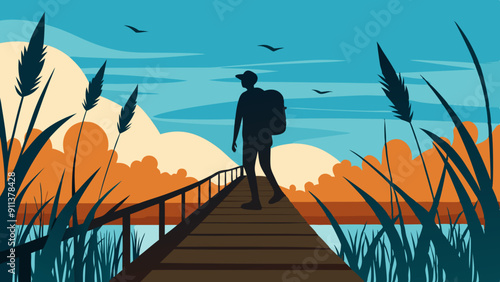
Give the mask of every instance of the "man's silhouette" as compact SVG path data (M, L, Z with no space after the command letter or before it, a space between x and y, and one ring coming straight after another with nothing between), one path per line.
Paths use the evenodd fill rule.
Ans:
M273 109L273 105L270 105L271 101L264 90L253 87L257 81L257 75L249 70L243 73L235 76L241 80L242 87L248 89L240 97L238 103L236 113L234 128L234 134L232 148L234 153L236 150L236 142L242 119L243 121L243 165L245 169L251 192L252 200L248 203L242 204L241 208L257 210L261 209L255 171L255 163L258 154L261 167L264 172L274 191L274 195L269 201L270 204L280 201L284 196L271 170L270 157L272 142L272 124L270 124Z

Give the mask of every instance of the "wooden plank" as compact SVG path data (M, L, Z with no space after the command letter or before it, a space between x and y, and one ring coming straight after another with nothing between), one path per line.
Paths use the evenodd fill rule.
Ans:
M247 190L242 190L234 191L226 198L239 197L251 197L251 193L249 189ZM272 191L260 191L260 188L259 191L259 195L262 196L266 196L270 197L275 193Z
M314 249L302 250L278 249L280 250L240 249L219 249L215 250L209 249L175 249L166 258L162 260L162 264L240 264L255 264L259 265L266 264L302 264L304 260L311 258L316 260L316 264L336 264L345 265L344 261L330 250L323 250L319 251ZM315 257L321 258L321 261Z
M317 282L334 281L344 281L363 282L353 271L345 270L312 270L294 271L291 269L286 271L280 270L262 270L258 271L252 270L227 270L223 271L205 270L154 270L148 274L143 281L149 282L156 281L175 281L194 282L207 281L230 282L238 281L239 282L249 282L262 281L260 282L274 281L292 282L299 281Z
M240 208L242 207L230 208L221 208L217 207L211 214L212 215L287 215L285 214L294 215L300 215L300 214L296 209L290 208L276 208L272 209L254 210L247 210Z
M181 248L204 247L218 247L223 248L227 247L236 248L244 248L249 247L262 248L266 247L281 248L292 248L296 247L316 249L317 248L329 248L324 241L318 237L312 236L304 236L300 235L292 236L273 236L255 235L253 236L189 236L177 247Z
M272 205L268 204L267 200L261 199L261 204L263 208L277 208L281 207L294 208L293 204L287 201L283 201L283 200L277 203L273 204ZM220 205L219 203L219 207L225 207L240 208L242 203L244 203L243 201L241 202L233 202L223 201Z
M240 223L232 224L234 223L229 224L219 223L209 224L202 223L196 228L195 228L191 234L279 234L308 235L317 235L314 231L309 225L301 224L244 224Z
M291 223L289 222L298 223L302 223L307 224L303 217L297 214L293 215L260 215L210 215L202 222L207 223L221 222L228 223L247 223L251 222L256 223L256 222L267 223L271 222L282 223Z
M244 196L233 196L231 197L225 197L227 198L223 201L226 202L238 202L243 203L248 202L252 199L250 197Z

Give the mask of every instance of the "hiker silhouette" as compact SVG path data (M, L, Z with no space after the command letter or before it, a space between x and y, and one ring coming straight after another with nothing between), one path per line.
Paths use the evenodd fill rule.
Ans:
M261 205L259 197L255 169L256 159L258 155L261 167L274 191L274 195L269 201L270 205L279 201L285 196L281 190L276 180L271 168L271 147L273 143L272 136L283 133L286 127L284 111L285 109L282 95L278 91L272 90L265 91L254 86L258 79L256 74L251 71L246 71L242 74L235 75L241 81L242 87L247 89L240 97L237 105L234 128L234 134L232 148L233 152L236 152L236 142L242 121L243 125L242 135L243 139L243 165L245 169L251 192L252 199L250 202L242 204L241 208L257 210L261 209Z

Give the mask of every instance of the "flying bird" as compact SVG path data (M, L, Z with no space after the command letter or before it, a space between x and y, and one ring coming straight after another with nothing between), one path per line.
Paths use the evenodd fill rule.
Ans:
M139 30L136 28L128 25L124 25L129 28L136 33L143 33L148 31L143 30Z
M278 50L283 49L283 47L275 48L271 46L267 45L258 45L258 46L266 48L273 52L277 51Z
M312 90L319 94L325 94L333 92L331 91L321 91L314 89Z

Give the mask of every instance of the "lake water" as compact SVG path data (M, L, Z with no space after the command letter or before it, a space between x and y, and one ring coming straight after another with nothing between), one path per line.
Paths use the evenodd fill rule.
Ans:
M142 243L140 247L139 254L141 254L158 241L158 234L159 230L157 225L133 225L131 227L132 237L137 236L137 238L142 239ZM313 229L326 244L337 254L340 249L340 242L331 225L310 225ZM364 234L367 235L369 242L381 228L381 225L352 225L341 225L342 230L349 241L349 236L353 237L357 235L358 239L361 232L365 227ZM122 231L122 225L104 225L99 232L102 235L111 235L118 239ZM416 239L421 230L421 225L406 225L407 236L409 241L411 242ZM449 223L442 226L442 232L447 236L450 229ZM176 226L173 225L165 225L165 231L168 232ZM382 238L385 242L388 249L390 249L390 241L383 237ZM458 225L458 227L462 233L465 229L466 225ZM396 230L400 231L400 226L396 224ZM468 233L464 239L469 240ZM34 260L34 256L32 256L32 260ZM88 236L91 234L88 231ZM121 270L121 263L119 266ZM132 239L132 245L134 240ZM121 244L119 247L121 250Z

